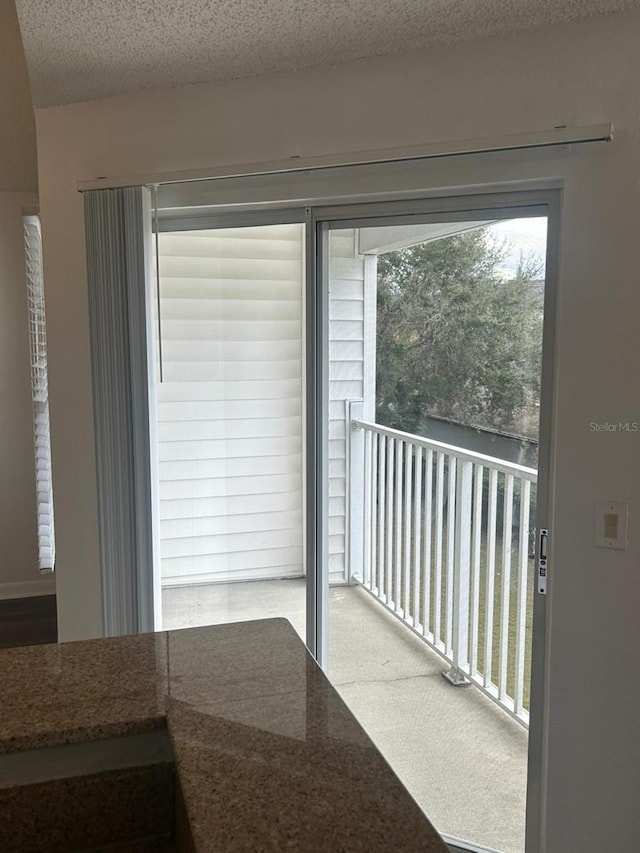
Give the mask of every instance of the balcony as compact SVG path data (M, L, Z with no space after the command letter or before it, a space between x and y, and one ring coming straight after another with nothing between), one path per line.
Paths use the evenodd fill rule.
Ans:
M524 466L359 420L357 402L346 408L347 550L350 582L329 588L329 677L425 812L443 833L507 853L523 851L532 612L533 532L537 471ZM304 637L305 609L304 578L219 584L164 589L164 626L170 628L285 615Z
M359 404L348 405L349 561L352 582L358 583L450 665L445 676L455 685L474 684L526 727L528 719L533 593L532 583L537 470L350 417Z

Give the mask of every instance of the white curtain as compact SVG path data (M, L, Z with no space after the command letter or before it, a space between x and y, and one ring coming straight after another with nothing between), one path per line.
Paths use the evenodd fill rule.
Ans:
M152 508L151 452L149 434L149 409L147 284L150 268L151 203L149 191L142 187L88 191L84 195L96 448L103 615L104 634L109 636L153 630L153 566L154 560Z

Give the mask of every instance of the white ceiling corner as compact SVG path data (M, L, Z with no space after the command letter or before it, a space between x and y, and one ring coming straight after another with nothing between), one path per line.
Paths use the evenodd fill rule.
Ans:
M139 91L209 81L231 79L303 68L319 67L370 56L392 54L496 33L582 18L640 5L640 0L171 0L20 0L16 0L35 107L50 106Z

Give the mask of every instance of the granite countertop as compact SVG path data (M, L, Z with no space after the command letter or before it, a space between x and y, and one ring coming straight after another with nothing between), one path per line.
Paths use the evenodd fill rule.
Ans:
M286 620L276 619L117 638L0 651L1 706L0 725L0 755L168 729L180 786L196 851L252 850L347 851L418 851L446 853L446 846L339 697Z

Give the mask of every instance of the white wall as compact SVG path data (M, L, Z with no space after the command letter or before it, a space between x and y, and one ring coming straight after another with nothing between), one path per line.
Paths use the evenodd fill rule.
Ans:
M52 578L42 578L38 569L33 429L31 398L26 286L22 216L23 209L33 212L37 205L37 175L35 123L18 23L13 3L0 3L0 426L0 597L11 597L39 591L53 592Z
M580 151L522 155L516 159L489 157L475 163L432 163L432 187L537 178L562 178L565 186L558 307L555 507L553 519L551 662L547 699L550 703L548 812L545 833L547 853L634 851L640 836L640 810L637 806L640 712L638 614L640 597L638 435L591 432L591 421L640 420L638 393L640 290L636 281L640 264L640 12L631 13L403 56L362 61L337 68L142 94L37 112L51 370L51 407L58 543L60 628L63 640L99 633L99 594L95 480L82 207L76 181L102 175L127 175L363 149L545 129L561 123L580 124L612 120L617 127L615 143ZM593 547L593 504L600 499L628 500L631 505L630 549L626 552L598 551Z
M0 0L0 191L27 192L37 192L38 183L37 174L36 141L35 123L25 59L14 0Z

